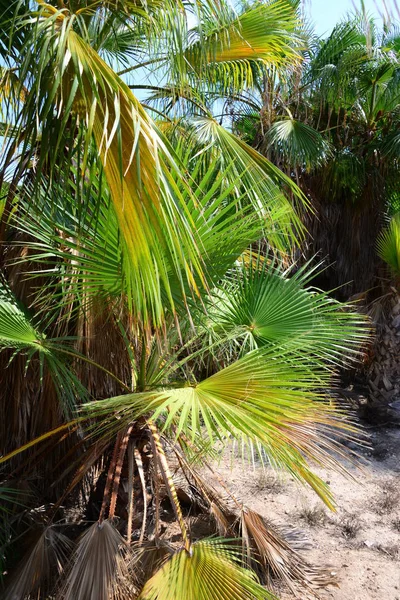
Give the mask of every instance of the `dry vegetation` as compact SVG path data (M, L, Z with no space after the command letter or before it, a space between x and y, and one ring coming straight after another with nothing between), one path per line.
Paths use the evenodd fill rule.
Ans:
M280 482L276 488L271 482L275 481L273 472L257 467L253 470L243 469L240 464L231 471L227 464L224 468L226 480L230 479L233 491L245 501L251 501L255 509L280 525L300 530L306 535L306 540L302 542L305 557L313 563L331 566L332 572L337 573L338 587L332 586L318 596L324 600L400 600L400 595L400 429L394 427L374 430L371 435L371 447L362 453L363 471L351 470L354 480L324 469L318 469L319 474L329 482L337 501L337 513L329 512L321 503L317 503L312 492L298 485L289 478ZM375 456L375 450L384 446L387 451L384 459ZM280 597L286 600L293 600L293 596L281 592ZM295 600L307 600L303 593L295 596Z
M311 507L303 507L299 512L299 518L305 522L305 523L311 527L323 526L327 520L327 516L326 511L321 507L317 505Z

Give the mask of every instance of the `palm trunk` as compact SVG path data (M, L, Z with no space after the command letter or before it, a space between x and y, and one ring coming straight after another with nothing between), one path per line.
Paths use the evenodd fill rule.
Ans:
M336 295L341 299L348 299L368 291L370 299L379 296L382 290L381 279L384 272L383 264L377 255L376 248L376 240L382 228L382 208L378 200L362 199L355 204L350 201L341 203L331 202L327 199L319 200L314 195L312 204L315 212L306 214L304 220L309 236L305 254L307 260L316 258L318 262L322 260L327 268L321 274L318 279L318 283L324 290L336 290Z

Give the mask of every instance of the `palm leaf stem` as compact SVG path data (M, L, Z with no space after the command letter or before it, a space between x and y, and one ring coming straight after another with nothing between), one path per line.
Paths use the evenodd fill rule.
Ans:
M104 491L102 503L98 521L101 525L105 518L105 514L111 491L112 484L115 470L117 462L118 453L122 436L122 432L118 432L116 440L114 446L113 454L110 463L108 471L107 479Z
M155 447L157 452L156 457L170 498L173 509L181 530L185 550L190 553L190 542L185 522L183 516L172 475L168 463L157 427L151 420L148 424L151 434L153 438Z
M128 444L130 435L134 426L132 425L127 428L125 433L122 437L119 450L118 457L115 468L113 483L113 487L111 495L111 499L109 513L109 518L112 519L114 518L116 505L120 480L121 475L122 467Z
M127 527L127 532L126 537L128 546L130 546L132 538L133 517L134 505L135 498L133 481L134 477L134 451L135 449L133 440L130 440L128 446L128 503L127 508L128 512Z
M134 452L134 456L137 468L138 468L139 478L141 483L143 499L143 514L142 525L139 540L139 546L143 543L146 525L147 517L147 501L146 484L145 480L143 464L141 456L139 450L135 445Z

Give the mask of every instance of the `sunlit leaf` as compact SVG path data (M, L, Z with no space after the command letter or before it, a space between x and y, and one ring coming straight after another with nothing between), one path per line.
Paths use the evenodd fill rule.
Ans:
M377 241L377 248L379 256L387 263L396 275L400 275L400 213L393 216L389 226L383 231L381 233Z
M191 545L190 553L184 550L179 551L167 562L157 572L145 585L140 595L140 600L168 600L181 598L187 600L207 600L217 597L221 600L273 600L274 596L259 584L252 573L240 566L239 553L222 540L205 540Z

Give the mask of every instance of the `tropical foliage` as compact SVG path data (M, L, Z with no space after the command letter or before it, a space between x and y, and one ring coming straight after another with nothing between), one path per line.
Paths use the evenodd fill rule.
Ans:
M391 220L388 227L383 230L378 238L378 242L377 246L378 252L381 257L390 267L395 275L400 274L400 214L396 213Z
M258 81L251 93L233 103L234 127L246 139L296 181L312 204L315 213L304 217L310 234L305 256L327 260L329 266L320 280L321 284L339 288L338 293L342 299L380 285L383 273L375 251L377 238L385 222L386 214L398 210L399 169L398 158L399 75L400 71L398 27L396 23L386 23L384 28L362 11L336 26L326 39L317 39L311 34L302 65L283 81L276 70L272 69Z
M274 0L244 6L237 14L225 2L81 2L33 4L23 1L12 5L2 2L0 16L2 146L2 182L0 329L2 384L0 391L2 487L18 490L18 502L11 502L13 529L5 529L0 553L10 567L5 598L55 597L74 600L209 598L272 598L275 577L292 587L326 585L331 578L309 564L282 533L236 498L226 485L222 494L211 461L232 443L311 487L331 509L335 504L328 486L313 471L313 463L341 468L339 438L356 434L351 420L328 395L336 370L356 361L369 332L365 320L349 305L339 303L311 285L316 267L288 265L288 258L306 235L299 213L309 211L309 202L289 176L233 132L226 121L215 116L218 108L249 93L261 76L297 76L306 37L296 1ZM272 145L295 139L299 164L312 162L313 147L330 156L330 147L308 125L286 124L271 131ZM209 538L198 532L206 514Z

